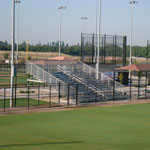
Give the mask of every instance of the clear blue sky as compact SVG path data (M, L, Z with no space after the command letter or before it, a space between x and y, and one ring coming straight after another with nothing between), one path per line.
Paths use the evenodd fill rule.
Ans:
M43 43L45 43L59 40L59 15L58 6L64 5L68 8L63 11L63 21L62 28L63 30L62 35L62 39L70 44L76 44L78 41L80 44L80 35L82 28L82 22L80 18L83 16L89 17L85 24L85 32L94 33L95 31L96 0L21 0L20 9L20 42L27 40L32 44L36 44L40 41ZM103 34L109 34L128 35L128 42L130 39L130 29L131 11L131 7L129 4L129 0L102 0L102 28L101 30ZM139 0L139 2L134 8L134 28L133 45L146 45L147 39L150 39L150 0ZM11 42L11 14L12 0L0 0L0 40L5 41Z

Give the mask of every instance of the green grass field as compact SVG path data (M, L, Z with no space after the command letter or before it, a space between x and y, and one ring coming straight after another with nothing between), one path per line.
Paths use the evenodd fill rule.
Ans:
M137 105L123 106L91 108L87 108L71 110L52 112L42 113L28 114L24 114L5 116L0 116L0 150L150 150L150 104L139 104Z
M26 98L19 98L21 99L16 99L16 103L16 107L19 107L28 106L28 99ZM30 99L29 100L29 105L32 106L38 105L38 100ZM5 106L6 108L9 107L9 99L5 100ZM0 100L0 108L3 108L4 106L4 101L2 100ZM39 101L39 104L46 104L49 102L43 101ZM13 102L14 103L15 105L15 102Z
M9 85L10 83L10 72L0 72L0 84L3 85ZM17 76L18 76L17 81L18 84L26 84L27 82L26 78L26 74L24 73L18 73Z

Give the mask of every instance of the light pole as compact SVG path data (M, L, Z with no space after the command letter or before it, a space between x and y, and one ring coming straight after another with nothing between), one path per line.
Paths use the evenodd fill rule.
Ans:
M17 19L18 23L18 30L17 28L18 32L17 30L18 34L17 41L18 39L17 44L17 52L16 57L17 63L18 65L18 58L19 44L19 4L22 2L20 0L16 0L15 2L18 6L18 14L17 12L18 16L18 21Z
M59 56L61 56L61 31L62 29L61 28L62 24L61 26L62 22L62 10L67 8L65 7L67 6L61 6L57 8L60 10L60 21L59 34Z
M11 86L10 93L10 107L14 106L13 105L13 101L14 87L14 72L15 68L14 63L14 51L15 37L15 0L12 0L12 45L11 60L11 79L10 88Z
M101 0L99 0L99 5L97 2L97 14L100 14L98 15L97 16L97 56L96 71L96 79L99 79L99 57L100 53L99 55L100 51L100 42L101 28Z
M98 0L96 0L96 29L95 36L97 39L97 33L98 19ZM97 58L96 59L97 49L97 45L95 45L94 57L94 61L96 64L96 60Z
M85 20L89 19L86 17L81 17L81 20L83 20L82 29L82 33L84 33Z
M132 40L133 36L133 8L134 4L137 4L139 2L135 0L131 0L130 2L131 6L131 23L130 36L130 58L129 63L131 66L132 62L132 46L133 38Z

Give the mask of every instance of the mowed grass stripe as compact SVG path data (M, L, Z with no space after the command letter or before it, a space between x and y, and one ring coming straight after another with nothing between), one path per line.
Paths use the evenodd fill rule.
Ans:
M34 114L15 115L0 117L0 132L2 136L0 136L0 149L19 150L52 150L115 150L149 150L150 146L150 104L139 104L135 105L125 106L105 107L89 108L70 110L55 112L40 113Z
M26 98L18 98L20 99L16 99L16 107L25 107L26 106L27 108L28 104L28 99ZM38 100L33 99L29 99L29 106L33 106L37 105L41 104L45 104L49 103L45 101L41 101L40 99L39 104L38 104ZM5 102L5 107L8 108L10 104L10 100L8 99L6 99ZM4 100L0 100L0 108L4 108ZM13 105L15 106L15 98L13 101Z
M5 84L10 84L10 73L8 72L0 72L0 83ZM17 76L17 83L20 84L26 84L27 83L26 74L24 73L18 73Z

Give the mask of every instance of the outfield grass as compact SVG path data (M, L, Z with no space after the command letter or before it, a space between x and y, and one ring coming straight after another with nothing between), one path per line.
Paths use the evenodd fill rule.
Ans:
M0 72L0 84L5 85L11 84L10 83L10 72ZM26 84L27 82L26 78L26 74L24 73L18 73L17 76L17 83L20 84Z
M139 105L109 107L89 108L52 112L32 114L15 115L0 117L0 149L3 150L149 150L150 148L150 104L137 104Z
M26 98L19 98L21 99L16 99L16 103L16 107L19 107L28 106L28 99ZM38 100L30 99L29 100L29 105L32 106L38 105ZM5 101L5 106L6 108L9 107L9 102L10 104L9 99L8 99L6 100ZM4 101L2 100L0 100L0 108L3 108L4 106ZM49 102L43 101L39 101L39 104L46 104ZM15 102L13 102L14 103L15 105Z
M10 83L10 72L0 72L0 85L2 86L11 84ZM17 76L17 85L26 84L27 84L27 82L28 82L26 77L26 73L18 73ZM33 82L32 84L34 85L36 85L40 83ZM29 83L30 85L31 83L30 81Z

